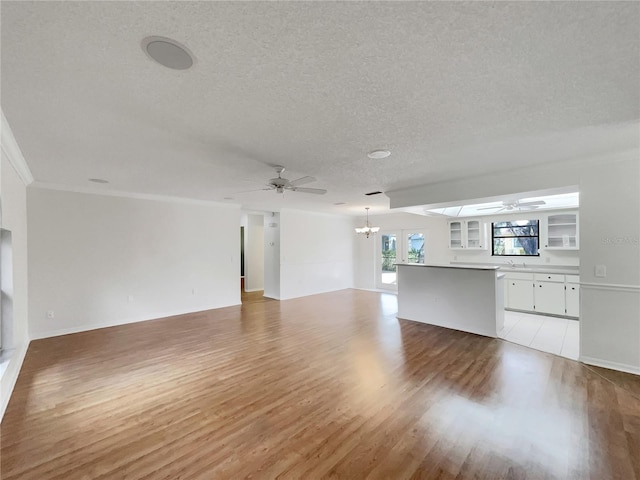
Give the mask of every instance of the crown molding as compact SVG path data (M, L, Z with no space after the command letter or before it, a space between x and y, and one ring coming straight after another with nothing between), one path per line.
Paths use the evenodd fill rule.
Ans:
M15 138L3 111L2 113L2 120L0 134L0 146L3 153L7 158L24 184L29 185L34 182L34 178L27 163Z

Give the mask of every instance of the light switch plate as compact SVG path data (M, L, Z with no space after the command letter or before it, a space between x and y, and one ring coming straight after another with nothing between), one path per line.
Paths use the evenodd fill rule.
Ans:
M604 265L596 265L595 268L595 277L604 278L606 277L606 266Z

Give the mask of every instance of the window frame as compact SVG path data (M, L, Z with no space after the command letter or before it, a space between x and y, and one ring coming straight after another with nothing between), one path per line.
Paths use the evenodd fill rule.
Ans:
M535 222L537 235L508 235L510 236L495 235L495 228L510 228L508 227L495 227L496 224L521 221L523 220L506 220L494 222L491 222L491 241L492 257L540 257L540 219L527 219L528 222ZM533 254L500 254L495 252L495 238L537 238L537 253Z

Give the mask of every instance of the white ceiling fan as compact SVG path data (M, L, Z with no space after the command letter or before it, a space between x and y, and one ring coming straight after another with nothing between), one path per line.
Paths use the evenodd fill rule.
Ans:
M302 177L292 181L282 177L283 172L285 171L285 167L279 165L274 167L278 176L269 180L267 184L267 188L256 189L237 193L246 193L256 191L268 191L272 190L278 193L283 194L285 190L297 192L322 195L328 192L324 189L301 187L302 185L316 181L315 177L308 176Z
M509 211L516 210L532 210L537 208L542 205L546 205L546 202L542 200L526 202L521 202L518 200L513 201L506 201L502 202L502 205L488 207L478 208L478 210L482 210L497 209L495 213L505 210Z

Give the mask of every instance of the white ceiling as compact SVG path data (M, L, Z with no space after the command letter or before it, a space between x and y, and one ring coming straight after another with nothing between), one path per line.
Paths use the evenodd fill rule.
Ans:
M37 182L65 188L107 190L241 203L247 208L276 210L283 206L362 214L364 206L372 205L372 213L388 208L387 196L364 197L365 192L390 190L601 153L638 147L640 55L640 4L635 2L161 2L1 2L1 105ZM149 34L170 37L187 46L195 55L195 66L185 71L170 70L151 61L139 45ZM275 173L269 164L285 165L289 180L311 174L318 181L305 186L330 190L326 196L261 191L236 196L234 192L258 188ZM376 147L392 150L391 158L370 161L365 154ZM109 185L90 184L87 178L107 178Z

